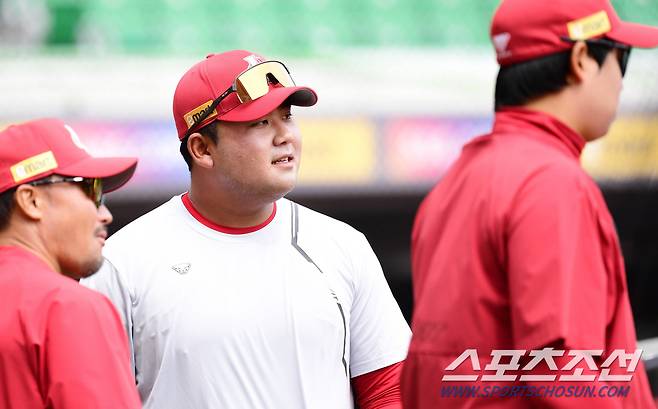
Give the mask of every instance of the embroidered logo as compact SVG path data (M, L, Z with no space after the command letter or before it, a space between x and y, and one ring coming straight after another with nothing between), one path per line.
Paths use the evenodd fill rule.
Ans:
M249 66L248 68L250 68L256 65L265 61L262 57L254 54L252 54L242 59L247 62Z
M506 32L498 34L493 36L493 43L497 53L500 58L508 57L511 53L508 49L508 47L511 37L510 33Z
M176 272L182 275L187 274L189 271L191 267L191 263L178 263L180 264L173 265L171 268Z
M81 141L77 133L68 125L64 125L65 128L69 133L74 144L81 149L87 152L88 150L84 144Z

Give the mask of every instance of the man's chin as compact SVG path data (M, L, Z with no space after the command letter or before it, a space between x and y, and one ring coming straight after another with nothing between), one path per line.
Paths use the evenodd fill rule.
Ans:
M271 197L271 201L275 201L283 197L289 193L295 188L296 182L296 178L291 180L281 181L275 185L272 185L271 187L269 196Z
M290 193L294 188L295 187L294 184L290 186L280 190L279 193L274 201L280 199Z
M84 276L87 277L97 273L101 268L104 260L102 256L97 259L86 269L87 273L88 274Z
M78 271L66 273L66 275L77 280L89 277L95 274L99 271L102 266L103 262L103 257L95 259L80 265L79 267L74 270Z

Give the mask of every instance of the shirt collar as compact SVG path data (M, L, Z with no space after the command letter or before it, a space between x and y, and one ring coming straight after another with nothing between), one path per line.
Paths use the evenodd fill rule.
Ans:
M516 108L504 108L496 113L493 133L506 133L510 132L526 134L535 132L552 136L575 158L579 158L582 151L586 143L585 139L574 130L554 117L548 114L523 108L514 107Z
M200 223L216 231L227 234L238 235L252 233L262 229L268 225L275 217L277 209L276 202L273 203L273 208L272 212L268 218L260 224L250 227L238 228L219 225L204 217L194 206L189 198L189 193L187 192L181 196L182 203L189 213Z

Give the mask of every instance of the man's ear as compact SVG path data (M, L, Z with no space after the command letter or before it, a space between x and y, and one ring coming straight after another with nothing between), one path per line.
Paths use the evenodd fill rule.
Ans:
M211 168L214 166L214 162L210 152L209 146L212 142L206 137L199 133L195 132L189 136L187 143L187 148L194 163L194 165L203 168Z
M587 77L592 67L591 68L592 63L598 65L589 55L587 46L584 41L577 41L571 51L569 62L569 72L567 76L567 83L570 85L576 85L582 83Z
M44 215L44 210L47 200L45 193L34 186L28 185L20 185L17 189L14 195L15 205L14 209L20 211L24 217L34 220L41 220Z

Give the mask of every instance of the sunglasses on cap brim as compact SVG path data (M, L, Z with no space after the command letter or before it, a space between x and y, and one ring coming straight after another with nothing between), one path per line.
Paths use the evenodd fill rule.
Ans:
M632 48L631 46L614 41L603 38L591 39L580 40L576 39L572 39L568 37L561 37L562 40L567 42L574 43L581 41L585 42L588 45L601 46L619 50L617 57L622 77L625 75L627 68L630 55Z
M246 103L257 99L267 94L270 89L270 85L285 87L294 87L295 84L287 67L281 61L266 61L251 67L239 74L229 88L213 101L210 105L194 116L194 122L190 125L188 121L188 130L184 137L188 137L201 124L213 113L220 102L234 92L235 92L240 103Z

